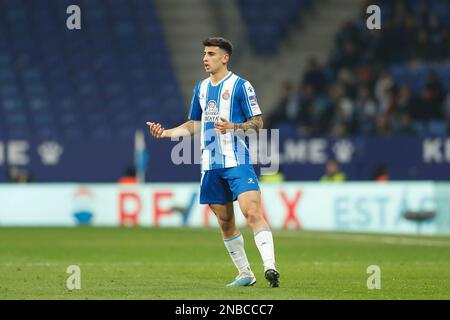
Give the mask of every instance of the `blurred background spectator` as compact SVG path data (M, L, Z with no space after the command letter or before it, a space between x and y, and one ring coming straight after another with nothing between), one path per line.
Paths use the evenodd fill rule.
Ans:
M32 182L32 176L26 169L15 167L13 167L9 169L8 174L9 178L9 182L16 183L28 183Z
M138 181L137 182L136 171L134 167L135 166L128 166L125 170L124 174L123 176L119 178L118 182L122 184L136 184Z
M328 160L326 164L325 170L326 170L325 174L321 177L320 181L325 182L342 182L346 181L347 178L345 173L341 171L341 169L340 165L337 161L333 160Z
M377 164L374 169L372 173L371 180L377 181L380 182L388 181L390 177L389 176L389 172L387 166L384 164Z

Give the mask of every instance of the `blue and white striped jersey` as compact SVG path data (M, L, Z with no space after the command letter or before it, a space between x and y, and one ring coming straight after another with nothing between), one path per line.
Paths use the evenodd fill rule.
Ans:
M216 85L212 85L210 78L200 81L196 86L194 90L189 117L190 120L201 121L202 128L201 135L202 161L202 171L224 168L234 167L243 164L250 164L248 141L234 133L219 134L214 130L214 122L221 121L220 118L224 118L233 123L242 123L254 116L260 115L261 111L258 104L255 91L249 82L239 77L231 72Z

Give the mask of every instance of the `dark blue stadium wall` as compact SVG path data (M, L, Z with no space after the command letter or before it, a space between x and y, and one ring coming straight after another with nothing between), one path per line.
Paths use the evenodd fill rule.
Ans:
M314 139L303 139L291 137L282 142L280 147L281 159L281 171L289 181L296 180L318 180L324 174L325 162L329 159L335 159L341 162L343 170L350 180L369 180L375 167L381 163L387 166L391 180L450 180L450 138L440 137L416 138L356 138L335 140L318 138ZM52 157L55 153L55 141L49 142L32 143L24 148L20 146L20 140L13 140L10 145L3 140L0 145L0 182L7 182L7 169L11 167L26 168L32 175L35 182L116 182L124 173L126 168L134 163L134 140L79 141L75 142L57 142L62 149L59 155ZM149 160L147 168L147 181L198 181L200 177L200 165L174 165L171 160L172 148L177 142L148 139L147 146L149 153ZM41 156L42 148L47 148L45 157Z

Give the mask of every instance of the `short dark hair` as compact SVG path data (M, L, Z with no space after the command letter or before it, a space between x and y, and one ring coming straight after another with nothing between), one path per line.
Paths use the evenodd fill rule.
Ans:
M231 42L228 40L222 37L208 37L207 39L203 40L203 45L206 46L216 46L224 50L231 56L233 50L233 46Z

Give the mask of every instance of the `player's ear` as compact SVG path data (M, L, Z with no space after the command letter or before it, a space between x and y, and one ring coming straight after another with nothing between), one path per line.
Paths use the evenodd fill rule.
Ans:
M226 53L226 55L225 53L222 59L223 63L226 64L228 63L230 58L229 54Z

